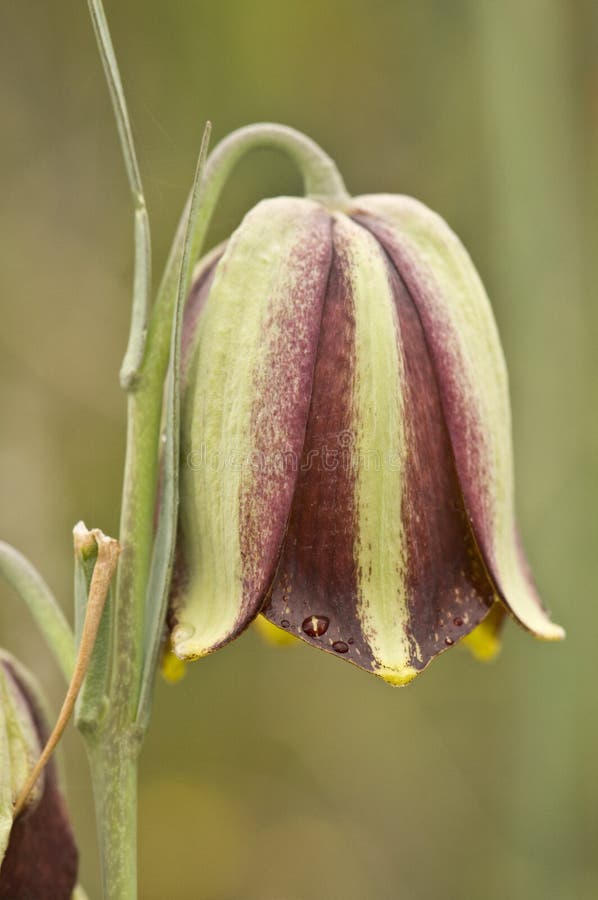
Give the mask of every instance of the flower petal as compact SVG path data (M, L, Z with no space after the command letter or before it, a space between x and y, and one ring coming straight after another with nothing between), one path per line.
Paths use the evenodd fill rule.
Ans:
M44 772L42 792L38 802L27 808L13 823L6 853L0 867L0 900L70 900L77 878L78 855L62 797L58 787L55 764L51 759ZM6 682L20 695L37 736L40 747L44 745L49 733L31 679L12 657L2 651L0 662Z
M539 637L552 640L563 638L563 629L551 622L541 603L521 550L515 526L514 483L507 373L496 327L489 302L474 266L459 240L440 217L412 198L386 195L355 198L355 218L380 240L403 279L414 301L434 368L466 509L484 562L501 598L520 623Z
M338 655L397 684L407 683L436 655L470 631L486 616L493 600L493 588L484 571L465 513L431 362L412 299L378 242L363 228L342 215L336 215L333 232L334 254L324 310L304 452L280 566L264 615L313 644Z
M308 200L281 198L262 202L248 214L219 261L198 321L189 358L181 417L182 436L180 547L175 570L176 592L171 613L173 650L181 659L203 656L237 636L260 610L275 571L290 510L305 433L324 294L331 256L330 219L322 207Z

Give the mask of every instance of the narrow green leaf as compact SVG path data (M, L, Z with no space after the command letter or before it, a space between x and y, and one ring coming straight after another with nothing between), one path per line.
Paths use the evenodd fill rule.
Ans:
M129 341L121 369L120 379L123 390L133 389L143 359L149 314L151 289L151 245L149 221L126 101L120 77L119 70L101 0L88 0L88 5L113 107L130 188L133 198L135 210L134 228L135 242L135 264L132 317Z
M201 189L212 124L208 122L204 130L190 198L176 291L176 299L172 325L170 355L166 381L164 436L158 522L148 585L146 616L145 655L140 688L137 722L142 731L148 726L153 684L167 608L175 546L177 523L179 467L180 345L184 306L188 295L197 248L197 223L201 210Z
M0 541L0 574L26 603L55 658L67 682L70 681L75 661L75 650L73 633L63 613L46 583L31 563L17 550L4 542Z

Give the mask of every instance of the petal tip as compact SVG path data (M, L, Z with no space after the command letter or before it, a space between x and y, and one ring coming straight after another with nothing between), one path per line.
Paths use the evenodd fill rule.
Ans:
M566 632L564 628L555 623L547 622L546 627L539 633L534 634L538 639L546 641L554 642L563 640L566 636Z
M185 623L178 623L175 627L171 635L171 645L173 654L179 659L183 661L196 659L205 654L197 647L197 641L192 641L196 630L192 625Z
M410 683L420 672L416 669L410 666L406 666L400 669L394 669L383 667L375 669L374 673L382 678L387 683L393 686L397 686L401 687Z

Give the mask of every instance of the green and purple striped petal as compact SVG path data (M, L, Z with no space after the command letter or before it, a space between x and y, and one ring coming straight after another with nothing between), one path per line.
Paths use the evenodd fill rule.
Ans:
M522 625L541 638L552 640L563 638L563 630L552 622L543 607L525 561L515 523L513 459L507 372L495 323L487 296L466 250L444 221L421 203L409 197L382 195L355 198L356 217L380 242L404 280L421 321L440 394L441 402L467 514L483 561L502 601Z
M464 510L437 387L419 319L408 291L375 237L345 216L337 213L333 226L334 256L325 304L305 447L282 558L265 616L315 645L336 654L399 685L409 682L432 658L474 628L488 612L494 594L480 561Z
M331 253L330 218L320 206L307 200L283 198L262 202L247 215L207 280L206 296L197 300L200 309L184 376L180 536L176 568L176 592L171 613L173 650L182 658L200 657L234 638L259 613L275 573L293 497L311 397L313 373Z

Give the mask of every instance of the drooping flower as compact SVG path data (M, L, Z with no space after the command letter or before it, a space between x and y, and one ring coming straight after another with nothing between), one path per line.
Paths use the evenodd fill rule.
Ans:
M4 651L0 651L0 900L70 900L77 880L78 855L63 799L59 789L54 761L49 762L31 793L24 809L13 822L13 806L44 745L49 733L43 712L38 689L31 676L14 658Z
M260 612L275 626L397 684L406 684L436 656L486 622L485 629L491 635L507 611L537 637L552 640L564 635L544 610L525 562L515 523L510 415L506 367L489 302L469 255L443 220L419 202L405 196L378 195L355 198L349 208L336 212L308 199L281 198L264 201L251 211L229 241L200 264L184 317L181 494L179 537L170 615L173 651L183 659L202 657L238 636Z

